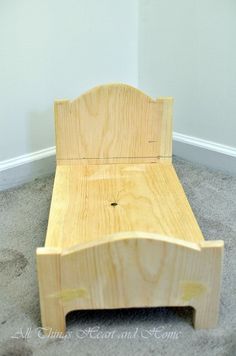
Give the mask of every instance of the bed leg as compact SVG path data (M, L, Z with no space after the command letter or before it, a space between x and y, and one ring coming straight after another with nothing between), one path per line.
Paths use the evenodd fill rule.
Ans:
M221 281L223 257L223 242L218 242L208 241L203 243L202 248L202 258L203 258L200 262L203 268L200 275L205 275L204 277L206 289L206 293L197 301L193 304L194 310L194 327L197 329L204 329L213 328L217 326L219 314L220 298Z
M194 321L193 321L195 330L196 329L208 329L216 327L218 322L219 310L219 305L209 305L205 305L199 306L195 308L194 313Z
M37 248L37 266L39 286L40 304L42 325L42 329L45 335L51 335L57 333L64 334L66 328L65 321L65 317L64 313L63 306L60 301L61 286L60 263L61 249L43 248Z

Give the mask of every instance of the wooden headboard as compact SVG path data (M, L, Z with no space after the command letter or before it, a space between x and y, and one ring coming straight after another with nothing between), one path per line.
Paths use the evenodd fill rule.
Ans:
M57 161L58 164L74 163L90 163L94 164L105 163L129 163L156 162L159 160L171 160L172 152L172 107L173 99L170 97L161 97L156 100L148 96L136 88L123 84L110 84L96 87L87 92L74 100L55 100L56 149Z

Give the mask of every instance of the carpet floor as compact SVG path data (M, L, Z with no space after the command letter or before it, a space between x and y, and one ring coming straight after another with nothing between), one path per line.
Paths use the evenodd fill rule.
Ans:
M206 240L223 239L225 243L225 252L219 326L210 330L194 330L192 326L192 308L166 308L134 309L106 311L78 311L70 313L67 317L67 333L64 338L50 337L44 337L40 330L40 314L36 273L35 252L36 247L43 246L46 230L53 183L53 176L40 179L16 188L0 192L0 352L0 356L21 355L97 355L164 355L173 356L180 355L231 356L236 355L236 238L236 178L180 159L174 158L175 167Z

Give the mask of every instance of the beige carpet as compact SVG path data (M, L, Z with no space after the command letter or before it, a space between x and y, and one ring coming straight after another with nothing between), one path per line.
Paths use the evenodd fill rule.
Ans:
M179 159L174 159L175 166L206 239L223 239L225 243L225 252L223 282L219 327L212 330L201 330L195 331L192 326L192 310L188 308L161 308L106 311L73 312L67 318L67 334L65 339L43 337L40 331L40 316L35 261L35 249L39 246L43 246L47 224L49 207L53 182L53 177L49 177L29 183L17 188L0 193L0 356L21 355L113 355L188 355L231 356L236 355L236 234L236 178L229 176L217 171L212 171L202 166L198 166Z

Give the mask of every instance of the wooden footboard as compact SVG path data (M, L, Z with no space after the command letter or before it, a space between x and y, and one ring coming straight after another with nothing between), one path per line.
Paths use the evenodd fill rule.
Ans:
M195 309L194 324L195 328L207 328L216 326L218 316L220 292L221 273L223 254L223 241L203 241L198 244L152 233L138 232L123 232L108 236L105 240L80 244L68 249L37 248L37 261L42 323L46 334L52 330L65 333L65 315L72 310L89 309L104 309L138 307L181 306L191 306Z

